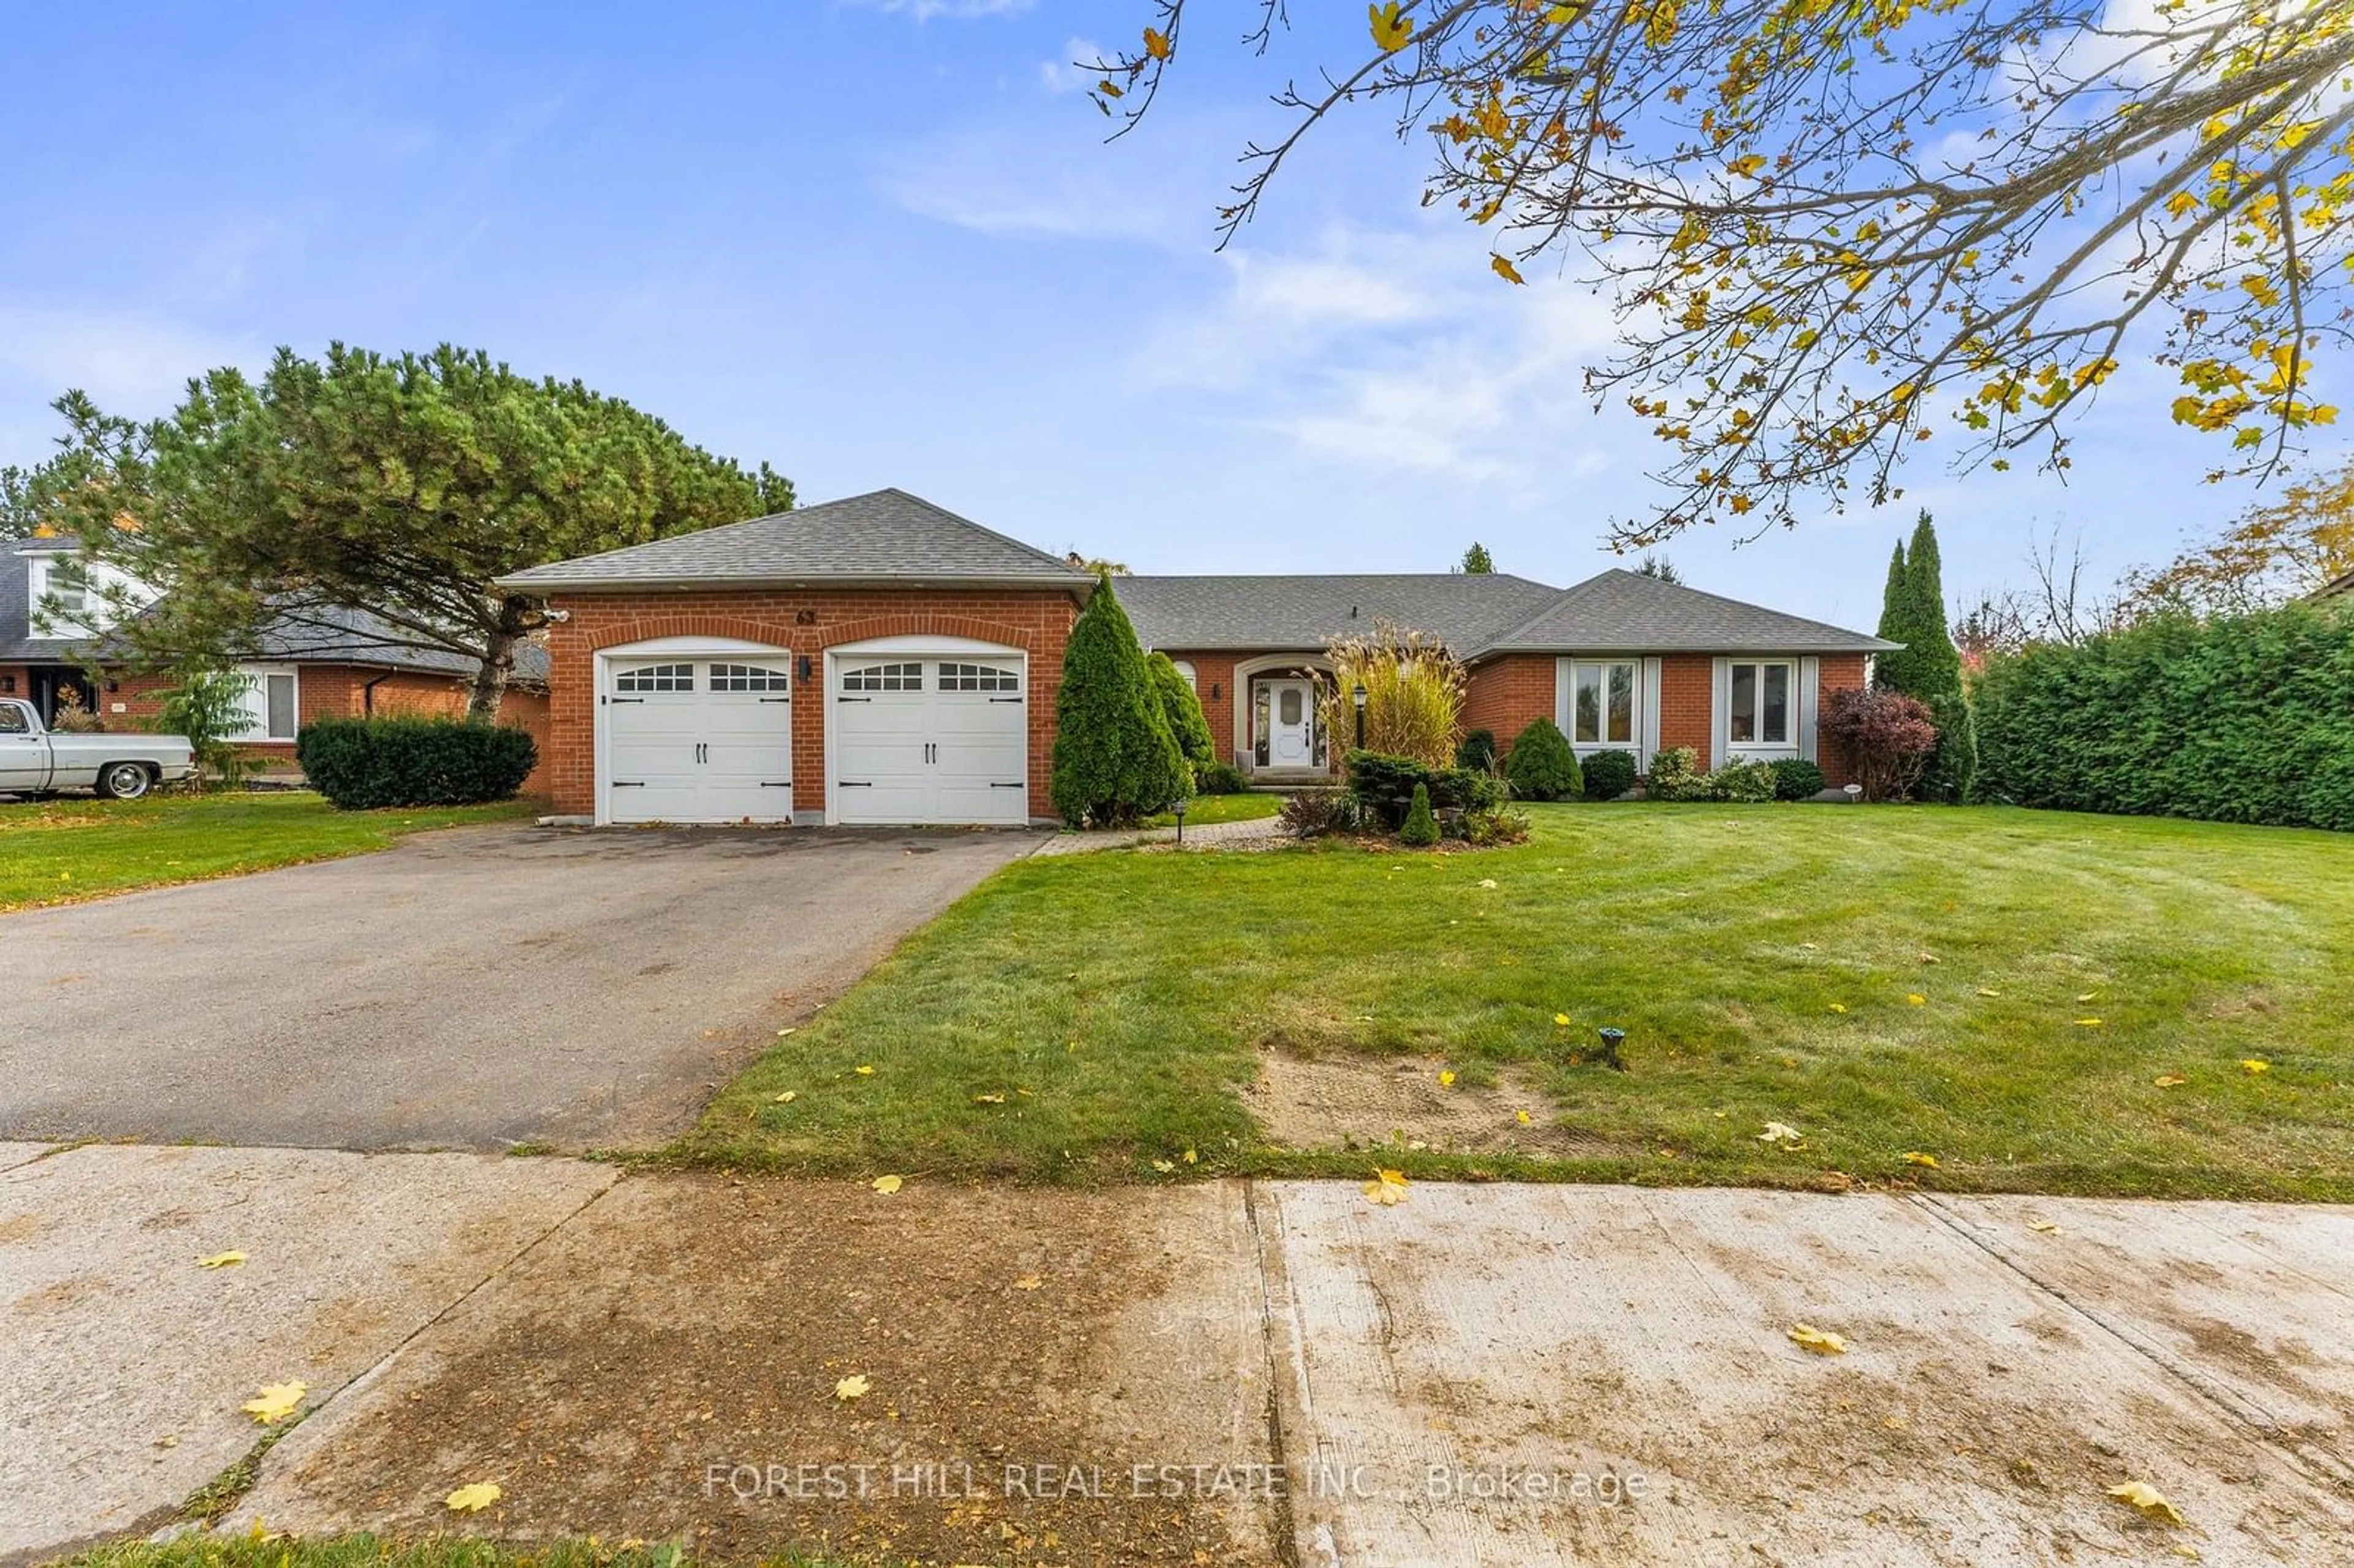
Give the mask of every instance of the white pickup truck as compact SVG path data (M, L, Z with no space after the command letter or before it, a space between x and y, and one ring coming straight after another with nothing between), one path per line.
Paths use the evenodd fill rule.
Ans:
M48 732L30 703L0 698L0 795L43 795L66 789L89 789L108 799L134 800L145 795L159 782L186 779L194 769L192 744L183 736L131 733L79 734Z

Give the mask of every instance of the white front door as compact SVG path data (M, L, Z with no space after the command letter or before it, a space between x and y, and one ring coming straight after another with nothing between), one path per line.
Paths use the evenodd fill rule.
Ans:
M832 821L847 824L1023 824L1028 821L1028 740L1025 659L1018 653L968 652L947 658L896 652L836 656L828 703L833 775Z
M1269 768L1308 769L1316 767L1314 739L1316 688L1311 681L1285 679L1267 681Z
M714 658L667 656L611 661L600 708L604 717L607 820L616 822L722 823L790 821L791 810L790 703L787 654L749 652Z

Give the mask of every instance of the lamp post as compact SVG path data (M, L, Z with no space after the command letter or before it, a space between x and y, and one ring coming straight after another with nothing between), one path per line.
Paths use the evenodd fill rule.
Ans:
M1189 802L1187 799L1182 798L1174 802L1172 809L1176 819L1176 842L1182 846L1184 822Z
M1352 694L1355 717L1355 748L1361 751L1365 748L1365 716L1369 693L1363 683L1360 681L1354 686Z

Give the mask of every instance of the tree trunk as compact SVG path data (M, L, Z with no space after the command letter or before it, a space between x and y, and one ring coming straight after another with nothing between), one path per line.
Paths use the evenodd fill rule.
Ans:
M467 716L470 722L494 723L513 672L515 647L520 634L503 626L489 634L482 661L470 684Z

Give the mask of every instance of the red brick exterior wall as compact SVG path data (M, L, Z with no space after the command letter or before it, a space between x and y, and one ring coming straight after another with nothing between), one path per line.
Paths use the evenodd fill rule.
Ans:
M569 618L550 628L551 687L546 789L559 813L586 816L594 812L595 652L620 645L668 637L734 638L780 647L812 661L810 681L795 680L791 740L795 810L816 813L825 807L823 652L839 644L901 635L960 637L1021 648L1029 654L1030 807L1036 816L1051 812L1051 762L1063 654L1079 604L1068 592L1006 589L779 590L577 594L551 601Z
M1818 760L1829 788L1840 788L1855 780L1854 771L1840 747L1827 736L1819 734L1819 716L1835 691L1861 689L1864 685L1867 656L1861 653L1823 655L1819 662Z
M1235 668L1238 662L1257 656L1248 653L1165 651L1172 660L1191 664L1195 672L1195 692L1214 744L1216 757L1239 768L1246 760L1235 754L1235 729L1237 704L1241 699L1235 691Z
M1696 752L1696 766L1704 771L1716 766L1713 743L1713 655L1702 653L1671 653L1661 656L1659 704L1659 735L1654 749L1691 747Z
M29 700L32 695L29 669L21 665L0 664L0 698Z
M1556 658L1553 654L1504 654L1478 664L1469 672L1460 723L1465 732L1483 728L1494 735L1500 757L1507 753L1521 732L1536 718L1556 719Z

